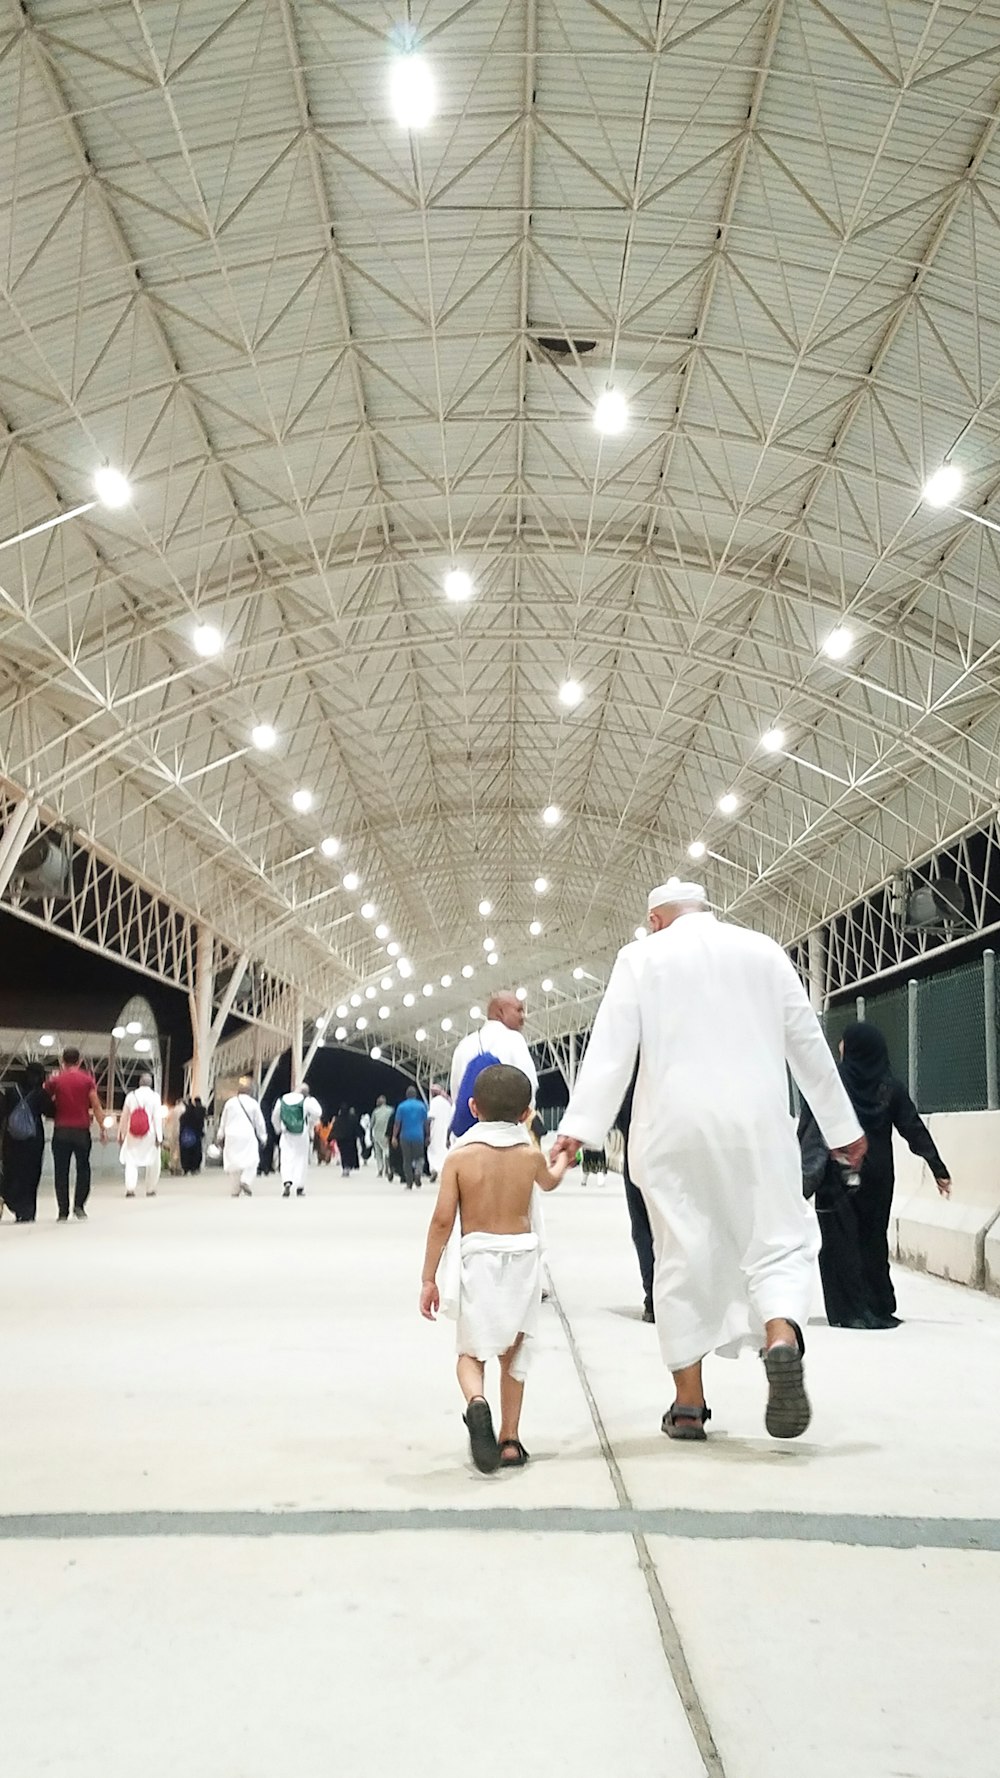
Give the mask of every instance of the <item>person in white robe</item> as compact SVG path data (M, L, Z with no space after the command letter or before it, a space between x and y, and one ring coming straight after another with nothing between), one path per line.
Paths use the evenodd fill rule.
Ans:
M164 1130L164 1114L160 1097L154 1087L152 1073L142 1073L137 1086L127 1094L119 1122L120 1161L124 1169L125 1197L135 1197L140 1171L144 1174L145 1196L156 1196L161 1170L161 1161ZM146 1127L133 1129L133 1125L141 1126L144 1121Z
M223 1170L231 1180L231 1196L252 1195L252 1182L256 1178L260 1161L260 1150L267 1137L265 1122L258 1101L251 1095L249 1079L240 1079L238 1092L225 1103L219 1125L218 1139L223 1151Z
M428 1109L429 1129L428 1152L428 1164L432 1181L439 1179L448 1151L448 1138L453 1112L452 1102L444 1088L433 1083L430 1090L431 1095Z
M309 1093L307 1085L303 1085L281 1096L275 1102L272 1113L272 1126L279 1139L279 1171L284 1199L290 1197L293 1187L297 1196L304 1196L307 1170L312 1149L314 1132L322 1117L322 1107Z
M503 990L493 995L487 1005L487 1017L481 1027L460 1041L453 1052L450 1077L450 1097L454 1107L465 1071L476 1054L483 1053L495 1055L500 1063L516 1067L526 1074L531 1084L533 1100L538 1086L537 1071L527 1042L523 1035L526 1008L513 991Z
M673 1438L704 1439L707 1418L700 1361L711 1352L734 1356L747 1342L762 1347L769 1387L766 1428L775 1437L799 1437L810 1421L804 1385L802 1335L813 1297L819 1240L815 1211L803 1197L800 1159L789 1101L786 1065L812 1109L829 1148L857 1165L866 1143L815 1014L788 956L765 935L721 922L708 910L704 888L672 879L649 896L650 936L623 947L616 960L557 1140L556 1149L602 1146L639 1059L628 1148L630 1171L648 1207L655 1248L654 1305L662 1356L675 1377L676 1399L662 1427Z

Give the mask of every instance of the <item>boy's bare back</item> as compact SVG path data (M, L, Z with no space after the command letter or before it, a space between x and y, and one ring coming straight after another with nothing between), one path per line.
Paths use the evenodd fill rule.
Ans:
M564 1164L550 1169L543 1155L533 1147L496 1148L476 1142L447 1157L446 1168L454 1171L463 1233L522 1234L530 1232L530 1209L532 1190L536 1184L549 1191L558 1183L566 1169Z

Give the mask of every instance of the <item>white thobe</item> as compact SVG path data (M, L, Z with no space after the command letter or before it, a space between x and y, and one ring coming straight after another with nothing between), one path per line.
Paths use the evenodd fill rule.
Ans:
M442 1094L436 1094L431 1097L428 1109L429 1126L428 1161L430 1171L434 1176L439 1176L448 1152L448 1136L454 1109L450 1099Z
M596 1149L602 1145L623 1100L639 1052L639 1066L629 1138L629 1167L649 1210L655 1250L654 1302L662 1355L672 1371L688 1367L713 1350L732 1356L746 1343L760 1344L766 1320L784 1318L805 1326L812 1300L819 1238L815 1212L803 1197L799 1148L789 1107L786 1063L812 1110L830 1149L853 1143L862 1133L813 1009L785 952L761 934L721 923L708 913L690 913L662 931L624 947L618 956L560 1129Z
M257 1174L260 1160L260 1148L266 1139L266 1129L263 1116L256 1100L246 1093L239 1093L225 1103L220 1121L218 1134L223 1150L223 1168L227 1174L239 1180L240 1187L249 1188Z
M120 1147L120 1161L124 1169L126 1195L135 1195L139 1170L145 1170L145 1188L147 1195L155 1194L161 1171L161 1151L163 1140L163 1110L160 1098L153 1088L141 1086L129 1092L124 1102L123 1117L126 1133ZM132 1112L139 1108L146 1112L149 1123L148 1131L140 1136L131 1135L128 1128Z
M289 1184L299 1191L304 1189L306 1174L312 1150L313 1133L322 1116L322 1108L314 1098L297 1093L289 1093L276 1100L272 1114L272 1126L280 1138L279 1149L280 1177L283 1185ZM302 1133L296 1134L284 1129L281 1117L281 1104L303 1105L304 1125Z
M486 1020L479 1029L460 1041L453 1053L450 1082L450 1095L454 1106L465 1070L474 1057L483 1052L495 1055L500 1063L517 1067L525 1073L531 1083L533 1100L537 1090L538 1082L537 1071L527 1043L522 1033L511 1029L496 1020Z

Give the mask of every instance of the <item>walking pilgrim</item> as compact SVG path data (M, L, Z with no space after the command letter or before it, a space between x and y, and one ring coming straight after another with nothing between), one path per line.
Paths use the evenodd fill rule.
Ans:
M162 1104L151 1073L145 1072L140 1075L138 1084L126 1097L120 1118L118 1134L126 1197L135 1197L140 1171L144 1174L146 1196L156 1195L160 1177L164 1121Z
M289 1198L294 1187L297 1196L304 1196L306 1175L313 1143L314 1132L322 1117L322 1107L309 1093L307 1084L283 1095L275 1102L272 1114L272 1126L279 1139L279 1166L283 1197Z
M654 1308L662 1355L675 1380L676 1399L663 1418L663 1431L673 1438L703 1441L710 1414L703 1391L702 1360L711 1352L734 1357L746 1343L761 1348L768 1380L767 1429L773 1437L798 1437L812 1417L803 1377L803 1333L813 1295L819 1238L815 1213L803 1197L799 1150L788 1102L786 1062L831 1148L855 1167L865 1152L865 1139L803 986L785 952L766 936L721 922L709 911L704 888L672 878L648 896L650 936L623 947L616 960L553 1152L603 1145L639 1060L629 1139L629 1166L649 1211L655 1246Z
M260 1161L260 1152L268 1134L258 1101L251 1095L249 1078L241 1078L238 1092L226 1102L221 1116L218 1133L223 1152L223 1170L231 1179L231 1196L252 1195L252 1182L256 1177Z

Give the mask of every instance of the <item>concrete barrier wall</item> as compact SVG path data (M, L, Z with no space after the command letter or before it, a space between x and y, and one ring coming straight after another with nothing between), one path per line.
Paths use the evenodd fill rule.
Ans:
M992 1287L1000 1293L1000 1230L995 1257L997 1284L989 1286L986 1246L991 1231L1000 1217L1000 1112L936 1113L925 1119L953 1179L952 1198L941 1199L928 1168L895 1136L896 1183L890 1239L892 1250L899 1262L977 1288Z

